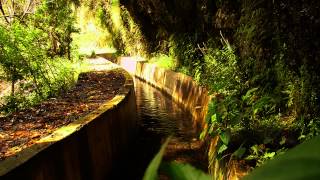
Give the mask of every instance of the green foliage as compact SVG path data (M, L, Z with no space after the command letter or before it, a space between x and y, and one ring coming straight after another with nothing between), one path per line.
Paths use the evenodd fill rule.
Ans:
M177 71L179 71L189 75L194 75L192 74L196 73L196 69L193 69L199 67L200 63L199 64L198 56L200 56L200 52L197 48L196 44L197 38L196 36L192 36L192 34L175 34L170 36L168 45L169 49L169 56L173 57L177 60L176 64L177 68Z
M112 36L106 29L101 27L99 18L95 16L101 12L94 12L90 9L89 5L82 4L78 9L77 7L77 14L79 14L77 17L77 25L80 29L80 33L73 34L73 41L72 46L76 46L79 47L79 54L86 56L90 56L92 52L93 51L94 51L98 53L102 52L105 53L113 53L116 51L113 47L112 42Z
M320 137L318 135L312 139L305 142L292 149L281 155L276 157L272 160L270 160L244 177L245 180L256 179L277 179L281 180L292 179L316 179L319 177L319 173L320 155L318 151L320 144ZM196 179L200 180L205 179L213 179L209 176L202 172L187 164L181 164L173 162L171 163L163 163L161 168L171 179L175 180L192 179ZM161 148L160 152L153 158L158 160L156 161L152 161L148 168L153 165L156 164L153 169L153 175L154 175L152 179L156 179L156 173L160 163L163 152L168 142L168 140ZM263 158L267 160L273 157L276 153L273 152L269 153L264 153ZM254 146L250 149L257 154L261 151L260 147Z
M137 56L135 55L142 56L146 56L147 54L147 44L138 24L134 22L127 9L123 6L121 6L120 9L121 22L122 22L120 27L119 29L124 46L125 44L124 52L125 54L130 55Z
M320 144L320 136L313 137L314 138L303 143L281 155L276 157L272 160L269 160L275 156L275 152L267 153L269 152L264 153L261 157L261 161L268 161L261 166L255 169L248 175L242 178L246 180L257 179L277 179L281 180L298 179L317 179L320 175L319 173L320 155L318 151ZM190 165L172 162L170 163L162 163L161 170L165 172L171 179L175 180L194 180L211 179L214 177L211 177L200 170L198 170ZM157 170L159 167L164 150L168 142L168 140L162 145L161 149L149 166L148 168L149 170L151 165L153 168L152 174L153 176L148 179L157 179ZM254 146L250 148L256 154L262 153L260 146ZM146 174L151 172L147 169Z
M72 9L72 5L79 5L79 1L61 1L63 0L49 1L45 0L40 6L38 6L35 14L33 17L32 22L34 25L36 27L43 30L47 35L50 40L48 50L49 55L53 57L57 55L62 56L66 55L69 60L71 59L71 53L72 33L79 32L79 31L75 26L75 22L76 20L75 15Z
M2 68L5 73L5 80L10 81L14 87L14 85L17 81L29 78L32 78L37 86L38 84L36 81L37 76L41 76L43 75L42 71L43 61L42 61L45 57L45 51L38 47L43 47L45 42L41 41L42 32L34 28L30 27L25 27L17 23L16 23L6 28L0 25L0 39L1 43L0 50L0 64ZM14 89L12 89L12 95L14 95Z
M33 13L29 13L21 12L28 17L26 19L25 16L11 18L10 21L0 24L0 67L3 72L0 78L11 83L11 92L10 96L5 97L5 105L0 109L9 112L24 108L38 103L44 99L55 95L65 90L75 82L77 71L73 68L77 66L77 57L71 45L72 40L71 35L78 30L75 27L75 17L73 13L72 7L79 5L79 1L48 1L44 0L35 7L30 6ZM17 6L22 7L21 2L17 2ZM66 59L73 60L74 64Z
M246 159L254 162L258 165L262 164L265 160L273 157L278 148L284 148L284 143L276 148L269 148L264 146L271 146L274 141L279 138L276 134L279 134L280 129L285 128L279 121L280 115L278 113L279 100L276 99L273 94L265 94L262 89L258 87L250 87L250 84L243 81L245 75L241 70L239 63L239 59L230 45L222 35L222 40L224 47L220 49L214 49L208 48L204 54L205 64L203 64L204 73L201 76L201 83L207 85L213 94L213 98L208 107L208 112L206 120L208 124L208 128L204 130L203 134L208 134L213 137L219 136L215 157L219 160L226 158L235 158L250 157ZM253 151L251 147L258 147L258 143L263 145L261 151ZM269 138L267 143L265 138Z
M43 73L33 77L27 76L23 79L17 82L16 90L14 95L4 96L5 107L1 107L1 110L8 113L14 111L27 108L34 105L39 103L44 100L50 97L53 97L59 94L68 90L76 82L78 74L86 68L79 62L71 62L61 58L57 58L53 59L46 59L45 64L41 64L42 72Z
M147 57L147 43L145 38L140 29L139 24L134 21L132 16L129 14L128 10L117 1L101 1L97 2L89 0L88 5L97 4L96 6L92 7L94 11L96 11L95 15L100 23L101 27L106 28L108 32L111 36L111 40L113 45L117 50L119 54L122 54L136 56L142 56Z
M299 140L308 140L316 136L319 136L320 134L320 122L319 117L317 117L311 120L310 121L302 130L301 134L299 138Z
M167 69L174 70L175 68L175 59L173 57L163 54L158 54L154 56L147 62L157 65L159 67Z
M305 142L290 150L284 154L276 157L272 160L266 163L262 166L256 169L251 173L248 176L244 177L244 180L259 179L259 180L270 179L289 180L294 179L318 179L320 175L319 169L320 167L320 155L319 151L320 145L320 137L318 136L310 140ZM269 154L265 156L271 156L274 154Z
M223 144L228 145L230 141L230 135L231 137L230 131L223 131L225 132L221 132L219 135L220 138L223 143Z
M250 150L250 155L244 158L247 160L256 160L257 167L258 166L260 166L266 161L273 158L276 154L276 152L271 151L267 148L262 144L263 145L254 145L250 147L249 152Z
M242 86L241 78L242 74L238 66L238 60L231 45L226 41L224 47L221 49L209 49L204 56L205 63L204 68L203 80L205 84L209 85L209 89L213 92L219 93L225 95L234 95L241 90Z
M204 65L204 73L202 77L202 83L208 85L211 92L215 92L215 98L209 104L207 119L207 122L209 126L208 131L209 135L214 136L218 135L220 138L217 148L217 156L220 160L224 156L227 149L234 131L241 129L241 110L242 102L238 97L244 87L240 80L241 76L237 63L237 58L235 54L233 49L227 41L225 41L225 46L221 49L208 49L204 57L206 63ZM238 149L240 150L234 154L240 156L243 149Z

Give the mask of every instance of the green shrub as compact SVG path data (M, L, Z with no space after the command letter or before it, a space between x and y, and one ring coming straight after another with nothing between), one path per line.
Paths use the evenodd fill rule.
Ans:
M11 94L4 98L5 106L0 109L9 112L25 108L38 103L46 98L51 97L61 92L67 90L75 81L77 72L74 70L78 63L76 55L70 51L68 56L61 57L57 56L53 57L49 57L48 50L48 37L46 32L32 25L28 26L17 22L11 24L6 26L0 25L0 66L2 73L1 78L11 83ZM67 58L73 57L73 61L69 61Z
M174 58L165 54L158 54L154 56L149 60L149 63L151 63L163 68L173 70L175 69L176 65L175 65L176 63Z

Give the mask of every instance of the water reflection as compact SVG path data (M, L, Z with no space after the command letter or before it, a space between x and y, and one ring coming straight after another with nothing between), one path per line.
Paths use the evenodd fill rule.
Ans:
M201 150L201 145L197 139L198 135L195 128L192 127L192 115L187 111L178 106L171 98L167 96L159 90L137 79L134 80L135 86L137 113L139 128L139 132L138 137L132 145L129 153L123 156L124 160L118 163L118 165L113 172L112 179L120 179L141 180L147 166L151 160L158 151L161 145L169 135L173 136L167 148L167 152L164 158L165 160L172 161L187 162L202 168L207 166L198 165L204 160L198 158L199 156L203 157Z
M196 133L195 129L192 126L192 117L189 112L184 110L175 103L170 97L166 96L159 90L141 81L136 79L135 82L135 88L137 103L137 111L140 122L141 127L152 132L163 136L167 136L172 134L177 138L186 138L188 139L193 138Z

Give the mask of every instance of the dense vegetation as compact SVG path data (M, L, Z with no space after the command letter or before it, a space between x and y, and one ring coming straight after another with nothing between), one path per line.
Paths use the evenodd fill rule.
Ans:
M315 0L274 1L262 0L200 0L173 0L169 1L151 0L144 0L114 1L86 1L86 3L99 19L101 24L112 34L113 45L123 54L130 55L139 55L156 61L158 56L160 64L193 76L200 83L208 88L213 96L209 109L207 121L208 125L201 137L220 136L218 153L213 156L227 163L230 158L236 159L245 159L247 164L254 166L259 166L266 160L320 133L319 111L320 77L317 72L320 66L319 53L320 38L317 34L320 30L319 2Z
M9 96L6 96L1 109L8 112L27 107L67 89L74 81L76 74L74 70L75 65L70 60L76 61L76 57L71 45L72 41L72 33L79 31L75 26L75 16L74 9L79 5L80 1L53 1L41 0L19 1L9 0L0 2L0 67L1 79L11 83L11 92Z
M75 81L74 63L77 58L72 46L73 34L77 32L76 23L76 8L80 6L85 7L87 12L107 34L102 44L109 40L120 54L142 56L162 66L191 75L201 84L207 87L214 97L208 108L207 128L203 130L202 138L219 136L218 151L213 157L227 163L232 159L244 159L247 164L254 167L296 145L319 134L320 130L320 121L319 116L320 76L317 71L320 67L320 13L320 3L316 0L271 1L267 0L117 0L66 0L32 0L26 1L0 0L0 67L1 79L11 82L11 95L7 97L1 109L8 111L24 108L62 91Z

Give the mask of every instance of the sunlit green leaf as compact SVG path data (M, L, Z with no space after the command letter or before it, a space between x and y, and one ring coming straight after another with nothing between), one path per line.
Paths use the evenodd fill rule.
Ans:
M201 131L203 132L200 133L199 139L203 140L206 136L208 131L209 130L205 129Z
M225 151L225 150L229 147L224 144L223 144L219 147L218 154L220 154Z
M250 160L257 159L257 156L255 155L250 155L244 158L246 160Z
M217 122L217 114L215 114L211 116L211 123L213 123Z
M253 152L254 154L258 155L259 153L259 149L258 145L255 145L250 148Z
M266 158L273 158L275 156L275 152L271 152L269 153L265 153L263 157Z
M219 136L220 136L221 141L226 145L228 145L228 144L230 140L231 134L230 130L225 130L227 131L222 131Z

